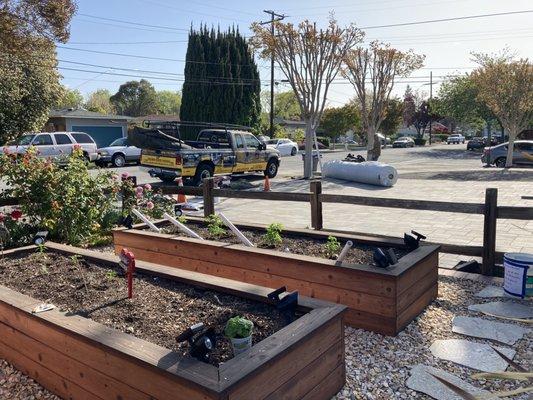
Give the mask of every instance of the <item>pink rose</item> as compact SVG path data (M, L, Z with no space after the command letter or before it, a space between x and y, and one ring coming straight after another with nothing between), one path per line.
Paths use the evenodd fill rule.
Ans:
M0 213L0 223L1 223L5 220L6 216L4 213Z
M147 183L147 184L144 185L144 188L147 190L152 190L152 189L151 185Z
M150 201L146 203L146 205L147 209L152 210L154 207L154 203Z
M143 187L139 186L137 187L136 188L136 193L143 193Z
M139 199L143 197L143 193L141 192L136 192L136 197Z
M124 172L121 174L121 178L123 179L126 179L130 176L128 172Z

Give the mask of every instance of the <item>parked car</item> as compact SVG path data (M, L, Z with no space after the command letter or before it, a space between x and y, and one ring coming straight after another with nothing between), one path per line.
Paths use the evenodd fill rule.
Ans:
M520 140L514 142L513 157L513 164L522 165L529 165L533 166L533 140ZM485 148L481 160L484 164L495 165L498 167L505 167L507 158L508 142L506 142L499 145Z
M298 152L298 144L289 139L282 138L284 139L271 139L266 142L267 148L275 149L279 151L282 156L295 156Z
M50 157L60 162L67 156L72 153L74 145L79 145L81 148L85 157L89 161L96 161L98 157L97 150L97 146L93 139L88 134L81 132L54 132L52 133L33 133L25 134L14 141L9 143L4 147L11 153L24 154L30 146L34 146L38 151L38 156L45 158ZM4 152L3 148L0 148L0 153Z
M448 136L447 140L447 144L464 144L466 139L465 138L463 135L459 134L452 134Z
M391 144L391 139L387 137L386 137L381 133L376 133L380 141L382 148L385 148L386 146Z
M122 167L128 163L139 163L141 156L141 149L134 146L130 145L127 138L119 138L114 141L108 146L97 150L99 157L95 164L104 167L111 164L115 167Z
M408 137L401 137L399 138L393 142L393 148L398 148L402 147L405 148L410 147L414 147L415 145L414 141L412 138Z

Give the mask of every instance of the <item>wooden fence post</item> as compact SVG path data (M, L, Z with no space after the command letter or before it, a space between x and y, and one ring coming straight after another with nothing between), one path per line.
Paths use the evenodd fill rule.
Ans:
M322 192L321 180L315 180L310 182L310 187L311 195L310 199L311 211L311 223L312 227L316 230L321 230L323 227L322 202L320 201L319 196Z
M215 213L214 200L213 194L212 192L214 188L214 178L205 178L203 181L203 197L204 213L204 217L207 217Z
M488 188L486 191L485 203L484 220L483 242L482 259L482 266L481 271L483 275L492 276L494 272L496 245L497 212L497 202L498 190L495 188Z

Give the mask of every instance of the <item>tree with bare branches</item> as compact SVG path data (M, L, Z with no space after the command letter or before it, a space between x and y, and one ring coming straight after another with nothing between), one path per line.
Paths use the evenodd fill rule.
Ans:
M505 168L511 167L513 163L514 142L521 131L529 127L533 118L533 64L527 59L517 60L505 50L501 55L474 54L475 60L481 66L472 73L472 78L478 90L478 99L485 103L498 119L508 134L509 140Z
M377 41L372 41L368 48L359 47L348 52L345 58L345 66L342 72L343 76L348 79L355 89L361 109L361 117L362 125L367 137L367 160L377 160L379 153L374 145L375 135L386 115L386 109L396 78L409 76L413 71L422 67L425 56L416 54L412 51L403 52Z
M261 58L269 59L273 57L288 80L298 100L301 110L302 119L306 122L305 143L304 174L305 178L311 178L313 173L312 168L312 153L313 143L317 149L316 131L326 104L329 86L339 73L343 61L348 51L360 42L365 34L353 25L343 28L339 27L336 21L332 17L326 29L318 28L316 23L305 21L296 26L290 23L274 22L274 36L269 29L257 23L252 25L251 29L254 33L251 43L260 51Z

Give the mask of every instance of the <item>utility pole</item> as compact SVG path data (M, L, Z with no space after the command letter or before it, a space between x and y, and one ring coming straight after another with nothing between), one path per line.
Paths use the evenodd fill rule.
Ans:
M430 71L430 95L429 114L430 121L429 130L429 143L431 146L432 142L432 112L431 108L432 98L432 87L433 83L432 78L432 71Z
M272 138L274 135L274 54L272 54L271 59L271 66L270 99L270 137ZM274 26L274 22L283 20L286 16L282 14L278 14L271 10L263 10L265 13L270 15L270 21L263 22L259 23L262 25L271 24L271 34L273 38L275 34Z

